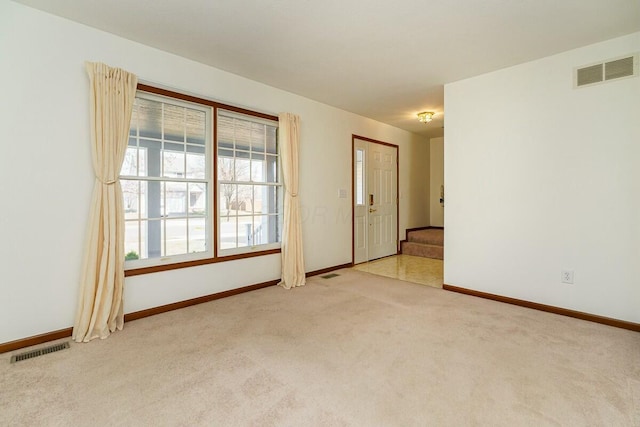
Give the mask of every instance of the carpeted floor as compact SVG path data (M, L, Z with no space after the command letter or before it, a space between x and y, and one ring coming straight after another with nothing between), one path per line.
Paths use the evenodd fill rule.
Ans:
M311 278L306 286L292 291L272 287L127 323L124 330L105 340L71 345L70 349L10 365L10 353L0 355L0 426L83 426L234 425L277 426L452 426L475 425L508 426L581 425L640 426L640 334L633 332L390 279L345 268L334 279Z

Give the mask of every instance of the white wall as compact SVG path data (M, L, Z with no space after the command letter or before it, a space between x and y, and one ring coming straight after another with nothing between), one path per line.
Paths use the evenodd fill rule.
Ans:
M429 171L413 164L411 157L428 156L427 140L396 128L337 109L173 55L10 2L0 0L0 56L3 60L0 75L2 99L0 103L0 127L3 132L0 160L0 202L0 260L2 273L0 287L0 343L73 326L83 243L93 178L90 162L88 103L88 81L84 69L84 60L99 61L131 71L144 81L272 114L286 111L299 114L302 119L300 197L303 210L306 270L310 271L351 262L351 199L338 199L338 190L351 188L351 134L356 134L400 145L401 239L406 228L419 226L428 222L428 200L412 203L412 199L423 194ZM127 278L125 285L125 313L279 278L279 255L267 256Z
M633 78L577 89L572 88L572 71L576 67L640 51L640 32L444 86L447 110L445 161L446 207L445 264L444 281L448 284L640 323L640 78ZM566 268L575 270L575 284L560 284L560 272Z
M444 226L444 209L440 202L440 197L441 193L440 189L444 182L444 137L430 139L430 193L429 197L430 209L430 226Z

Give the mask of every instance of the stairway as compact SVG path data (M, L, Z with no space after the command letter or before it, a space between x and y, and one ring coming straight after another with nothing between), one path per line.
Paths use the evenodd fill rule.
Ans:
M421 230L411 231L407 232L407 241L403 241L401 244L401 253L405 255L410 255L438 259L443 259L444 231L443 229L430 228Z

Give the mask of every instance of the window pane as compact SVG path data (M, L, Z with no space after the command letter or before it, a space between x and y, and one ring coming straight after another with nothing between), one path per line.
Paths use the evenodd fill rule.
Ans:
M276 243L281 241L282 221L282 213L280 212L279 214L273 215L268 216L269 225L270 223L269 230L270 230L268 238L270 243Z
M220 249L227 249L236 248L237 228L237 217L233 216L227 216L223 217L221 214L220 219Z
M221 181L231 181L235 180L234 169L234 159L231 157L226 157L218 156L218 179Z
M235 205L236 201L236 195L237 185L233 184L220 184L219 191L219 206L220 216L225 215L229 215L233 205Z
M278 153L277 149L276 136L276 128L271 126L267 126L266 129L266 152L272 154L276 154Z
M276 214L281 209L280 202L280 191L281 187L272 186L267 187L268 201L268 207L265 211L271 214Z
M252 126L252 133L251 137L252 143L252 148L251 148L253 152L257 152L264 153L265 151L265 125L254 123Z
M255 216L253 220L253 245L275 243L279 241L279 234L278 217L274 215L269 216L265 215Z
M185 108L165 103L164 106L164 139L174 141L184 141L185 137Z
M160 139L162 135L162 102L139 98L136 98L139 133L140 137L143 137Z
M126 150L125 155L120 173L120 175L125 176L137 176L137 169L138 155L137 157L138 148L129 146Z
M150 221L141 221L141 258L159 258L163 252L163 248L162 239L164 235L162 220L152 220Z
M268 197L266 193L267 187L265 186L254 186L254 194L253 201L254 199L253 208L253 213L263 213L268 203Z
M238 240L237 247L245 247L250 246L249 239L251 238L253 231L252 226L252 216L237 216L238 226Z
M137 219L139 214L140 195L139 188L139 181L135 180L129 180L121 179L120 182L122 190L123 196L125 219Z
M364 205L364 153L362 149L357 149L356 152L355 178L356 202L357 205Z
M163 153L163 177L183 178L185 175L185 156L184 152L170 151L165 150Z
M235 163L235 181L250 181L250 161L251 160L237 157Z
M264 171L265 165L265 158L263 154L258 154L252 153L251 168L251 180L254 182L265 182L265 175Z
M217 138L218 147L233 148L234 134L233 119L229 117L222 115L218 115Z
M186 111L186 137L188 143L205 145L206 125L206 114L202 111L195 110L187 108Z
M189 215L205 215L207 207L207 188L206 183L188 183L189 193Z
M139 237L139 225L138 221L125 221L125 241L124 246L125 256L125 260L132 260L140 258Z
M258 185L254 187L254 213L263 214L271 213L272 214L277 213L278 207L278 187L274 186L266 186Z
M248 151L250 150L251 134L251 122L244 120L237 119L233 119L235 150L241 150Z
M145 181L139 181L139 192L140 196L139 201L139 215L141 219L145 219L149 218L148 211L147 207L149 202L148 197L149 192L148 191L148 183Z
M140 168L140 176L146 176L159 177L161 176L162 152L162 142L154 140L140 138L139 145L145 151L144 160L141 155L139 160Z
M164 186L165 190L165 216L169 217L172 216L185 216L187 212L187 183L175 182L166 182Z
M138 176L147 176L147 150L148 149L141 147L137 149L138 161Z
M147 184L147 206L146 204L147 216L149 218L159 218L164 214L163 210L164 202L164 183L157 181L148 181Z
M234 152L232 149L220 148L218 150L218 158L225 157L229 158L233 158L234 156Z
M279 182L278 173L278 161L277 163L278 158L276 156L268 155L266 157L266 169L265 167L266 175L266 182L274 183Z
M195 153L187 153L186 160L186 178L204 179L206 172L206 161L204 153L203 154Z
M236 210L239 215L247 214L251 214L253 207L253 186L249 185L237 185L237 202L235 206L232 206L232 209Z
M183 254L189 253L187 251L187 218L181 219L167 219L165 226L165 235L166 249L165 254L166 256Z
M206 220L203 218L189 218L189 253L200 252L206 251Z
M264 217L260 216L254 216L252 223L251 233L248 237L248 244L254 246L266 243L266 239L264 237L265 233L267 232L265 224Z

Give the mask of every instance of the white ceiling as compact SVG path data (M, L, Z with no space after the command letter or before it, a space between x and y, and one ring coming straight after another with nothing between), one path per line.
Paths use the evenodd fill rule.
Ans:
M444 111L443 84L634 32L640 31L640 1L636 0L367 0L84 0L19 0L24 4L173 53L343 109L430 137L442 136ZM426 125L417 122L416 113L424 110L437 112L433 122Z

